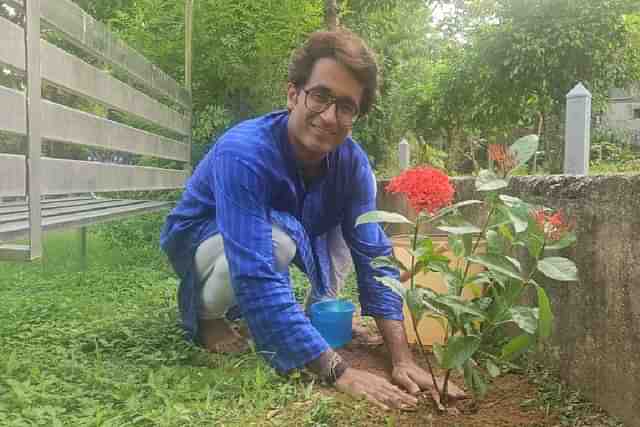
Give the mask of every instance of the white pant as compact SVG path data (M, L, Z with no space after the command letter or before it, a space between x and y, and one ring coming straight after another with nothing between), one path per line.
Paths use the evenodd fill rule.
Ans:
M202 284L202 289L198 314L201 319L219 319L224 318L225 314L235 303L233 291L230 281L229 269L227 259L224 253L224 246L221 234L216 235L204 241L197 249L195 255L195 266L197 283ZM286 233L276 226L272 226L273 247L277 271L286 272L296 253L296 247L293 241Z

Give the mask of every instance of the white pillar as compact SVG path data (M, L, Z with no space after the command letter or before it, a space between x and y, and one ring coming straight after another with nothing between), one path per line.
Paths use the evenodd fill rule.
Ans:
M410 146L407 140L404 137L399 144L399 166L401 171L408 169L410 164Z
M566 111L565 137L564 174L581 175L587 175L589 170L590 133L591 105L592 95L580 82L567 94Z

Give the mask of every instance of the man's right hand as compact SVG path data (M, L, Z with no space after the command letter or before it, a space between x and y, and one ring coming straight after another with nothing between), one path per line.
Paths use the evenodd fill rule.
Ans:
M365 371L352 368L347 368L336 382L335 386L337 390L351 395L355 397L364 397L368 400L386 410L391 408L402 409L413 409L417 403L417 398L405 392L384 378Z

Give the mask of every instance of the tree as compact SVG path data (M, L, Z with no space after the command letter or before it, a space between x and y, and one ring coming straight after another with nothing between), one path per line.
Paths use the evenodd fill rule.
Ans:
M475 98L479 103L469 125L476 128L505 130L510 128L528 126L534 130L543 129L553 172L558 172L562 164L563 144L561 125L566 93L579 81L584 83L593 94L595 109L602 108L606 101L608 89L615 86L623 86L637 76L637 64L628 52L633 50L632 32L625 22L625 16L634 9L634 0L608 0L595 2L588 0L555 1L549 0L477 0L464 3L467 26L465 50L474 50L474 64L469 69L484 77Z
M392 168L393 153L400 139L409 133L421 133L415 110L424 94L422 89L429 65L429 56L430 10L422 0L344 0L341 4L341 20L348 28L361 35L376 52L382 82L380 86L378 103L366 118L357 123L354 134L363 145L369 155L375 159L376 168Z
M215 135L234 122L285 106L285 83L290 52L301 42L308 33L321 27L323 18L322 4L319 0L304 2L293 0L240 0L233 2L222 0L196 0L194 4L193 43L193 98L195 122L194 161L204 151L211 134ZM179 81L184 78L184 3L167 0L123 0L123 8L108 10L109 16L102 17L125 41ZM97 5L102 4L96 0L90 0Z

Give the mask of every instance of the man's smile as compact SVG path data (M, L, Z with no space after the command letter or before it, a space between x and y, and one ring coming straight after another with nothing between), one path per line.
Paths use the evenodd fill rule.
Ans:
M337 135L337 131L335 130L331 130L327 128L320 125L315 124L311 121L309 124L311 128L315 129L314 130L322 135L326 135L333 136Z

